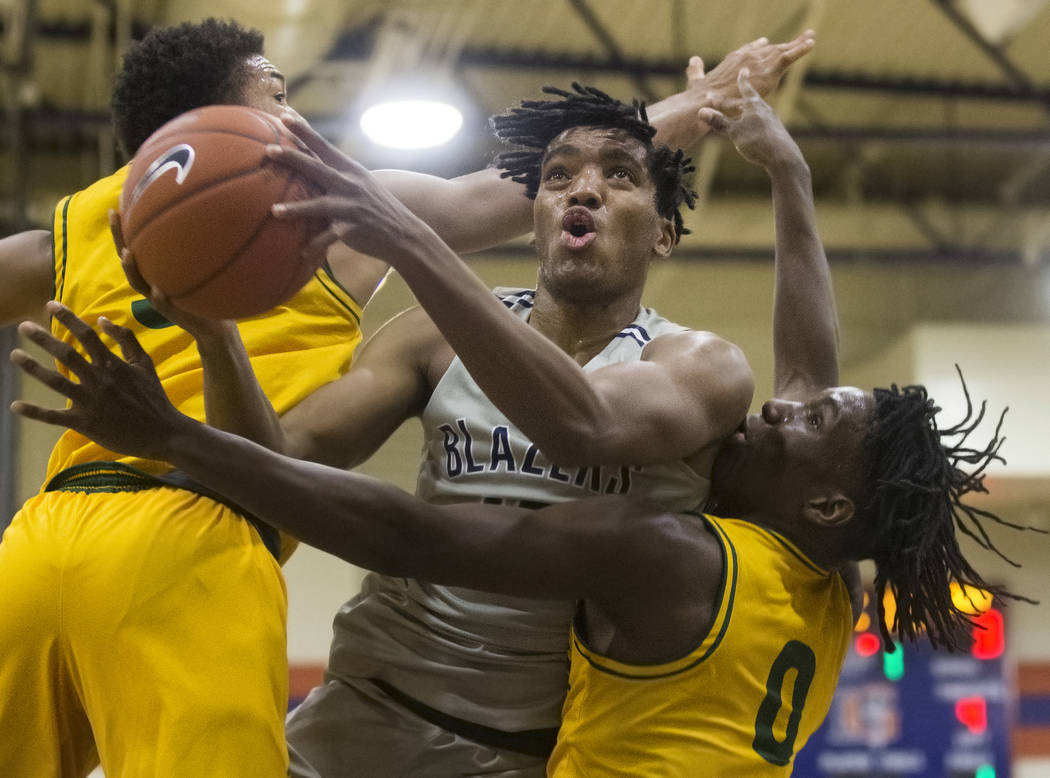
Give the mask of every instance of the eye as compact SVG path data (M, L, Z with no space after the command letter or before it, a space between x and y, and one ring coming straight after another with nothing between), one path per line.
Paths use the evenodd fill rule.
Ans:
M617 167L610 171L610 177L621 180L633 181L633 177L631 172L628 168L622 167Z
M569 177L567 171L561 167L552 167L545 172L543 178L544 181L556 181L565 180Z
M816 412L809 412L806 417L806 421L809 426L814 429L819 429L822 425L823 419L820 413Z
M280 92L275 95L275 100L280 104L285 104L287 98L285 92Z

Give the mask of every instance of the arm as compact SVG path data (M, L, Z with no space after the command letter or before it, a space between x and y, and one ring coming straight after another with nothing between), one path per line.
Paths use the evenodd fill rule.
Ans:
M53 279L52 232L44 230L28 230L0 240L0 295L0 325L5 325L26 319L45 322L44 304L53 296Z
M277 206L274 212L284 218L311 216L324 218L334 225L326 239L339 239L368 254L381 254L397 267L429 315L494 404L554 461L566 466L629 462L637 464L692 456L728 435L747 411L754 383L746 360L737 348L709 333L691 332L659 337L646 346L642 359L586 372L563 350L531 326L509 314L484 284L439 237L382 187L368 171L343 155L303 125L298 133L323 161L274 146L271 153L315 180L329 195L312 201Z
M677 525L661 512L620 498L597 498L535 512L478 504L435 507L375 479L283 456L237 436L209 427L178 412L168 400L150 361L130 330L100 319L100 329L120 345L124 360L110 351L93 330L64 307L52 304L52 314L76 336L88 358L40 327L27 322L20 326L21 333L66 365L77 380L67 379L16 348L11 357L27 374L70 399L69 407L55 411L18 401L11 409L25 417L75 429L113 450L171 462L199 482L218 491L268 523L355 564L392 575L420 577L438 582L518 595L567 598L595 596L610 601L629 595L631 560L650 557L648 549L680 546ZM666 543L654 543L653 533L673 534Z
M532 227L532 207L519 184L500 177L499 170L486 169L448 180L419 173L399 170L379 170L374 173L381 183L435 231L442 240L459 254L494 246L530 231ZM697 122L697 113L710 91L729 99L738 99L737 74L745 67L752 73L752 84L763 96L772 93L789 66L813 49L814 33L809 29L793 40L772 45L763 37L734 50L706 76L700 57L692 57L686 70L687 84L685 89L647 107L648 118L657 130L655 141L674 148L692 146L707 133L708 127ZM498 221L491 218L493 213L500 213Z
M817 231L810 171L797 145L772 110L749 85L746 72L741 72L740 91L745 96L740 117L732 120L718 109L722 103L718 99L700 115L718 131L728 135L744 158L765 168L771 179L776 235L774 327L774 396L784 399L805 399L818 390L838 384L838 320L828 263Z

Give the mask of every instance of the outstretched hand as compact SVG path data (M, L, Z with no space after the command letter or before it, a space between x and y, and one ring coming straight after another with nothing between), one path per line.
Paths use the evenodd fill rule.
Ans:
M432 234L431 229L397 199L370 171L329 143L302 119L284 118L285 125L302 141L312 154L284 146L272 145L267 148L267 156L295 170L325 192L323 196L306 200L275 204L272 211L276 218L322 219L329 227L315 238L306 250L310 259L318 259L332 243L341 240L354 250L396 264L403 254L399 250L415 236Z
M738 88L740 73L746 70L750 75L750 83L754 91L763 97L769 96L776 88L791 65L809 53L815 47L815 34L813 30L806 30L793 40L773 45L764 37L743 45L726 56L715 68L705 75L698 57L691 58L687 73L689 88L718 94L723 103L723 113L736 114L748 98Z
M804 160L799 148L771 107L764 101L751 82L749 72L746 68L741 70L737 77L740 100L712 92L708 94L709 106L700 109L698 115L700 120L710 125L713 131L730 139L740 154L747 160L768 170L776 166ZM740 115L729 113L730 107L737 109Z
M19 333L42 348L70 371L75 381L41 364L23 350L14 348L9 358L27 374L70 400L66 409L48 409L22 401L12 402L10 410L27 418L73 429L115 452L163 460L170 437L184 425L196 423L176 410L167 398L151 360L130 330L103 318L99 319L99 328L120 345L123 360L111 351L92 328L61 303L50 301L45 309L72 334L88 357L32 321L19 324Z

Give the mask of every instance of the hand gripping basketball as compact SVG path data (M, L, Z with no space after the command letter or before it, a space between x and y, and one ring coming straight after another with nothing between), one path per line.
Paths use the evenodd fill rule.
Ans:
M244 106L208 106L179 116L156 131L137 151L119 201L124 238L144 280L164 292L178 307L191 313L216 318L241 318L260 314L289 299L312 276L320 260L306 258L303 250L316 230L316 222L277 220L270 213L271 204L310 198L319 192L299 174L266 158L265 149L271 143L298 149L302 145L277 117Z

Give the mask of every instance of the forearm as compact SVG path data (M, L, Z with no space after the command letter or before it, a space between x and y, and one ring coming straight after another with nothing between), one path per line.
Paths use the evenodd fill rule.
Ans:
M526 197L523 185L501 177L498 169L489 168L448 180L408 171L392 170L375 171L376 177L403 203L455 251L463 253L484 249L502 243L531 231L533 222L532 201Z
M433 509L392 486L367 477L281 455L238 436L187 419L169 437L163 457L202 485L215 490L263 521L315 547L367 569L394 574L418 574L412 568L413 549L427 546L411 533L412 525L425 526L419 512Z
M211 426L237 434L278 451L284 450L284 436L276 413L257 380L242 342L236 325L233 321L224 323L210 332L197 334L197 348L202 362L206 419Z
M817 228L810 171L801 155L793 155L768 167L772 186L776 238L774 328L775 393L780 397L787 387L798 387L804 391L817 387L835 386L838 382L838 320L829 268Z
M582 368L554 343L519 318L509 315L504 306L456 254L431 236L420 236L394 263L418 300L489 399L546 454L565 465L590 464L590 454L582 451L613 425L612 414Z

